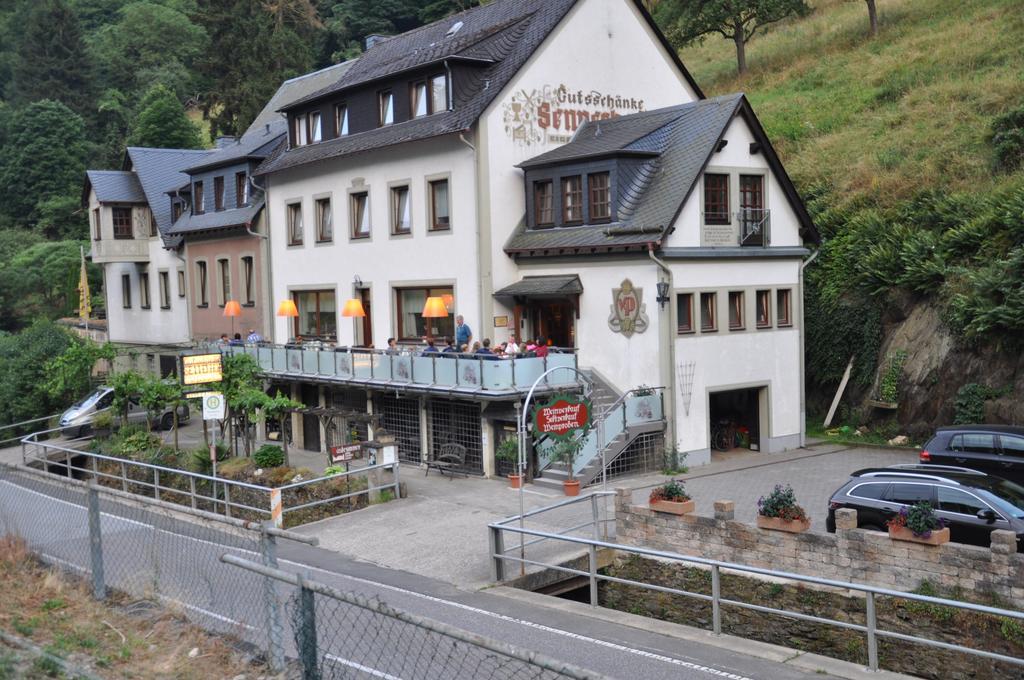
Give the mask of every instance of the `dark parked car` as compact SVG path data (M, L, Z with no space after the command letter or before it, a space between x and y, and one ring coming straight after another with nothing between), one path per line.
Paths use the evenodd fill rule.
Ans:
M920 453L919 458L921 463L959 466L977 470L1024 484L1024 427L989 425L964 425L939 428Z
M1024 550L1024 487L1008 480L966 468L932 465L897 465L892 467L863 469L853 473L848 481L832 495L828 506L827 531L835 533L835 510L842 508L852 508L858 510L858 527L885 532L887 522L903 508L927 500L950 528L952 541L989 547L991 530L1011 530L1017 534L1018 553Z

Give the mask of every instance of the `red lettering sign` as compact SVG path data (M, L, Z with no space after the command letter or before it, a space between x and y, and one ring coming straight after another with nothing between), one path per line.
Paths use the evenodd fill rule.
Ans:
M535 431L539 434L547 434L557 437L565 437L571 435L574 431L587 427L590 421L590 404L588 400L573 396L559 395L549 402L535 409L534 418Z

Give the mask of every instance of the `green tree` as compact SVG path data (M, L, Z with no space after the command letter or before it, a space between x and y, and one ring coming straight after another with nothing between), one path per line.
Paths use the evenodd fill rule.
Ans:
M108 382L114 393L111 410L120 416L122 425L128 425L128 413L129 405L132 400L138 399L147 381L146 377L134 371L129 370L117 372L111 375Z
M12 66L11 79L8 89L8 97L13 104L22 105L46 99L57 98L81 116L91 121L95 108L92 65L75 12L64 0L41 0L32 4L22 25L15 27L20 40L16 58Z
M84 242L77 241L40 241L12 255L6 260L0 262L0 328L16 330L35 318L42 317L52 318L72 314L79 303L77 288L80 269L80 249ZM99 266L89 265L88 270L91 290L96 298L101 288L102 275Z
M17 334L0 334L0 424L9 424L57 413L68 405L64 400L55 397L46 389L48 362L54 357L62 355L76 340L72 334L50 321L40 320ZM21 434L40 428L36 426L23 429ZM13 436L20 433L7 430L4 436Z
M203 148L198 128L187 117L183 107L172 91L165 86L158 84L149 90L141 102L138 115L134 123L130 139L130 145L157 148L177 148L194 149Z
M91 386L92 373L96 363L99 359L114 360L115 350L110 343L99 344L87 339L76 339L63 353L47 362L45 367L46 379L45 388L50 397L60 403L70 403L86 394Z
M52 199L80 195L88 150L85 138L85 127L81 118L62 103L50 100L43 100L31 104L15 112L10 119L6 141L0 152L0 183L4 188L4 200L0 202L0 210L17 226L33 226L39 217L41 205Z
M744 74L747 70L745 48L748 41L763 27L789 17L805 15L811 11L804 0L673 0L659 3L655 10L657 19L671 41L678 47L702 41L709 35L716 34L733 41L736 51L738 74Z

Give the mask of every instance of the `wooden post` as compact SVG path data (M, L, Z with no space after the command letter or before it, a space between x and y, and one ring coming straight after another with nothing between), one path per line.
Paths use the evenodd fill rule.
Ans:
M855 359L855 355L850 358L843 375L841 382L832 402L823 425L826 428L830 426L838 406L849 380L853 364Z

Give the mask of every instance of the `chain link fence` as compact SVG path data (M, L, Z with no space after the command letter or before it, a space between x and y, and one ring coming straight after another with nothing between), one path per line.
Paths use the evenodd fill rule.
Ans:
M316 544L314 539L271 527L192 510L24 468L0 465L0 533L18 536L44 561L89 579L96 599L103 599L110 588L139 599L156 601L212 632L227 634L284 677L314 680L339 678L430 679L515 679L600 678L596 675L532 653L315 582L278 568L277 540L285 538Z

